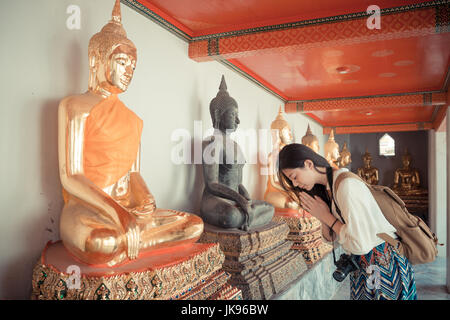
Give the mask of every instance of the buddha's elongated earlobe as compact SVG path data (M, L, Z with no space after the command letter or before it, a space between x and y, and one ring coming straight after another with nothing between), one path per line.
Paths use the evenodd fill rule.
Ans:
M97 85L97 67L96 58L95 56L91 56L90 58L89 56L89 80L88 89L91 91L95 90Z

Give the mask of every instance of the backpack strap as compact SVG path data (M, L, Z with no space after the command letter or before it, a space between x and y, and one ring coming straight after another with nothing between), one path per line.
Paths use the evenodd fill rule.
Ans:
M343 180L346 178L355 178L363 182L363 183L367 185L367 182L357 175L355 173L348 171L349 172L344 172L338 175L334 184L336 191L338 188L338 187L342 181Z
M366 186L370 186L367 182L357 175L352 172L343 172L336 178L335 185L335 189L337 190L339 185L342 181L343 180L347 178L355 178L363 182ZM402 250L401 243L399 240L393 238L387 234L385 233L378 233L377 236L383 240L391 245L399 252ZM335 204L337 206L336 201ZM334 194L333 197L334 199Z
M394 247L400 254L404 254L400 251L402 250L401 243L400 241L393 238L387 234L385 233L378 233L377 236Z
M350 172L344 172L339 174L335 181L333 182L334 186L334 189L332 184L331 187L330 185L332 196L332 198L336 208L336 210L342 220L342 221L345 225L345 221L341 213L341 211L335 199L337 197L335 197L333 189L337 190L343 179L352 177L354 178L358 178L363 181L360 177L349 171ZM336 190L336 195L337 193L337 191Z

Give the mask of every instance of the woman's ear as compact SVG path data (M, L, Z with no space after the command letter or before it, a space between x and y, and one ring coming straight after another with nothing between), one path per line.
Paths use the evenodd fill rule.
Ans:
M304 162L304 166L309 169L313 169L314 168L314 164L310 159L306 159Z

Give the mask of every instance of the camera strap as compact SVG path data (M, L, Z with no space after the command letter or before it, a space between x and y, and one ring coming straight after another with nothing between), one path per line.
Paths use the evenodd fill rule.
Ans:
M341 213L341 211L337 204L335 200L333 189L333 172L331 166L328 170L327 168L327 176L328 182L330 186L331 196L332 200L335 205L336 211L344 224L345 224L345 221Z

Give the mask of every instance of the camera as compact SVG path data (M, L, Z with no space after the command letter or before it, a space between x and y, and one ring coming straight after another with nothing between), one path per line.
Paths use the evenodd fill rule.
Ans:
M345 279L350 272L358 270L360 268L357 262L356 261L355 256L353 255L342 254L337 262L335 260L335 264L337 268L333 273L333 277L336 281L341 282Z

